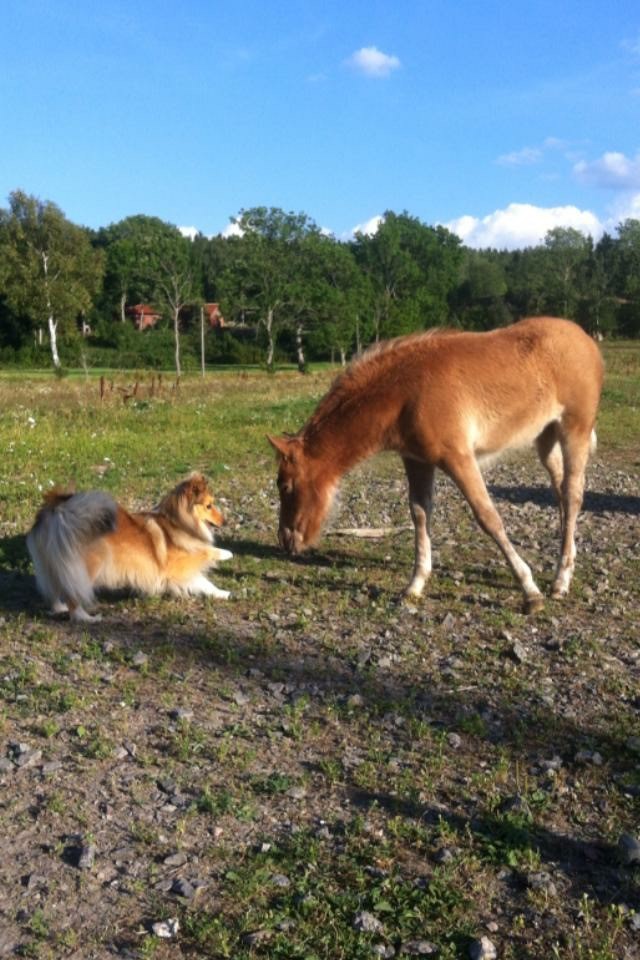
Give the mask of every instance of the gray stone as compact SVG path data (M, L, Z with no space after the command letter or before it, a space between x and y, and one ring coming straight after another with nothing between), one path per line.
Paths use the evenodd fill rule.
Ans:
M288 888L291 884L290 879L286 876L282 874L273 874L270 879L273 885L282 888Z
M193 899L195 895L196 891L194 887L190 882L183 878L176 878L173 882L170 891L187 900Z
M352 926L355 930L366 933L381 933L383 930L383 925L378 918L369 912L365 911L360 911L355 915Z
M437 946L431 942L426 940L416 939L417 940L408 941L401 946L400 953L412 956L435 956L438 951Z
M626 865L632 865L640 862L640 840L630 834L625 833L621 835L618 844L618 848L622 862Z
M180 924L178 918L171 918L165 921L160 921L153 924L151 929L154 935L160 938L171 939L177 936Z
M177 852L173 854L166 857L163 861L163 865L170 867L178 867L184 865L187 861L187 856L182 852Z
M90 870L94 865L97 849L94 844L84 844L81 849L78 860L78 868L81 870Z
M469 948L469 952L470 960L495 960L497 957L497 951L495 946L489 938L484 936L479 939L472 942Z

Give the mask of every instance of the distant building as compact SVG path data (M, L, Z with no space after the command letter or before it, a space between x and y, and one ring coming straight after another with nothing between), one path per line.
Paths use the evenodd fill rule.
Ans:
M137 329L141 331L146 329L153 328L161 317L161 314L151 305L140 303L126 308L127 314L132 318Z
M204 306L205 318L210 328L221 328L225 326L225 320L222 314L218 303L205 303Z
M133 321L137 329L141 331L155 327L162 315L156 308L148 304L140 303L126 308L126 313ZM218 303L211 302L203 304L205 324L212 329L219 329L225 326L225 320L222 314ZM200 312L200 306L195 304L186 304L180 311L181 320L186 324L199 322Z
M162 315L155 308L146 303L137 303L131 307L127 307L127 312L133 321L137 330L147 330L151 327L154 327Z

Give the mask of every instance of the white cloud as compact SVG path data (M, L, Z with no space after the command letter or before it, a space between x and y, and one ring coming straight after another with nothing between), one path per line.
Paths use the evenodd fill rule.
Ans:
M542 243L547 232L556 227L571 227L597 239L604 229L597 217L589 211L583 211L574 206L543 208L528 204L511 203L505 208L494 212L482 218L465 215L443 225L460 237L467 246L478 248L517 249Z
M529 147L528 147L499 156L497 162L502 165L511 166L529 165L537 163L542 159L542 152L539 148Z
M197 227L193 226L179 226L178 229L183 236L189 238L187 239L193 240L200 232Z
M622 194L610 207L610 214L604 225L605 229L610 233L615 233L619 223L623 222L627 219L640 219L640 192Z
M220 232L220 236L227 238L235 236L243 236L244 231L241 228L236 222L231 222L226 226L224 230Z
M369 47L364 47L354 52L346 61L347 64L367 76L374 77L387 77L393 70L398 69L401 65L399 58L393 55L386 54L379 50L374 46Z
M357 233L369 236L374 235L378 230L385 217L381 215L375 215L363 223L354 226L348 235L348 237L353 237Z
M582 182L589 185L606 188L631 190L640 189L640 152L633 158L628 158L625 154L614 151L609 151L593 162L581 161L575 164L573 168L574 175Z

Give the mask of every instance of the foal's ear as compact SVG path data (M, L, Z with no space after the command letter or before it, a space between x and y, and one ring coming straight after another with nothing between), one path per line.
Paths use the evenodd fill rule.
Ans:
M266 439L282 459L291 455L291 440L287 437L278 437L267 435Z

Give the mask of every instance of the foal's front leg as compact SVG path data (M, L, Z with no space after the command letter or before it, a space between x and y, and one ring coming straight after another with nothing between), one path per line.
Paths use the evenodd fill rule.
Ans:
M435 468L431 465L407 458L403 459L409 487L410 508L415 532L415 555L413 576L405 592L409 596L418 597L422 594L425 584L431 573L432 568L431 545L431 517L433 509L433 495Z
M531 570L512 545L506 533L502 520L489 495L479 467L474 455L470 453L450 457L444 467L468 501L481 528L494 539L506 558L524 593L524 612L529 613L542 609L544 604L543 597L533 578Z

